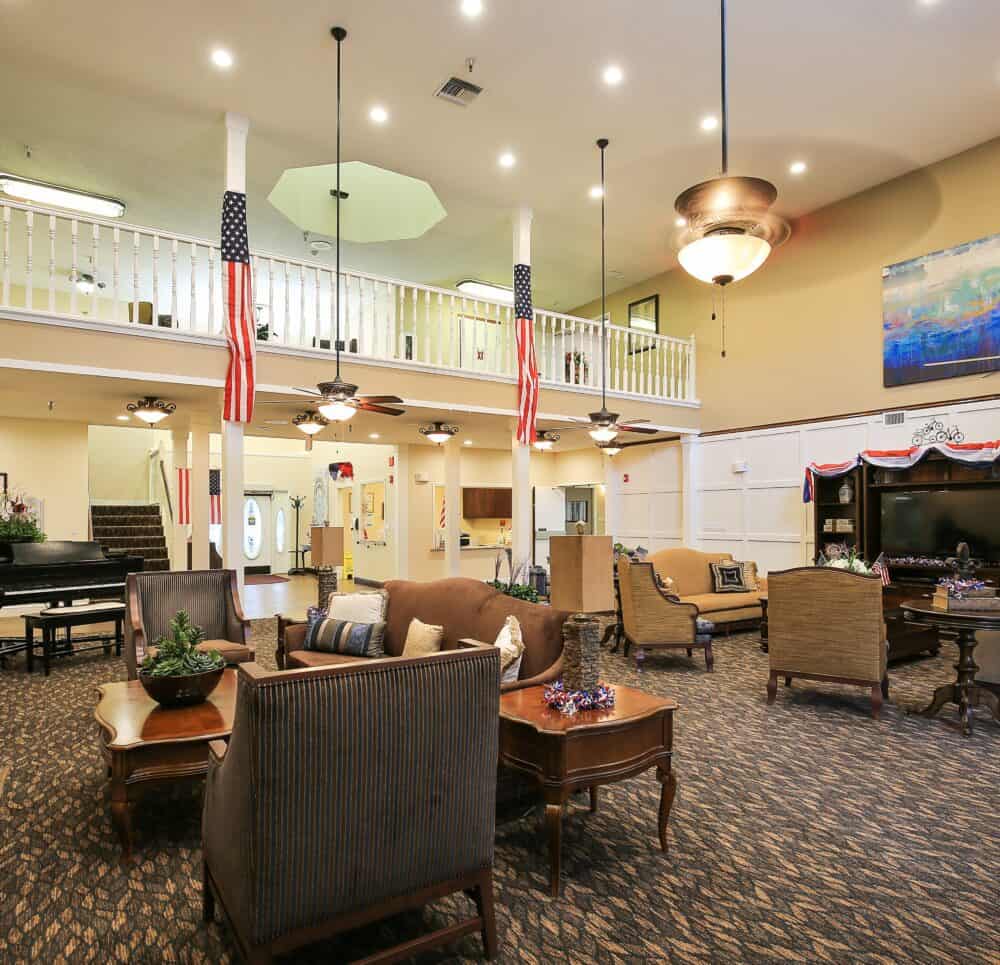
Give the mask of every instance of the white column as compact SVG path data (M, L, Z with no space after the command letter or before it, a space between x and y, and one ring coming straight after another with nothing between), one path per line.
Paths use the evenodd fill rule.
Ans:
M603 461L605 493L605 535L610 535L616 543L622 525L621 512L621 471L616 465L613 457L603 455Z
M402 444L396 447L395 466L388 469L393 482L389 485L394 529L390 536L395 546L395 578L408 579L410 514L409 497L410 491L409 444Z
M530 471L531 447L522 445L517 441L516 432L512 437L512 505L511 538L513 564L516 569L526 562L530 565L533 538L532 517L532 491Z
M249 122L247 117L238 113L227 112L225 116L226 132L226 175L225 180L226 190L242 193L246 192L246 147Z
M188 428L172 427L171 432L172 449L169 481L173 512L173 519L169 537L171 568L175 570L187 570L188 525L179 523L180 497L178 482L178 469L187 468L189 464L188 449Z
M700 527L698 508L698 487L700 476L700 437L694 434L681 435L682 462L683 520L683 542L686 547L695 548L699 546L698 534Z
M241 598L244 585L244 575L242 562L244 476L244 423L222 421L221 434L221 473L222 549L223 564L227 568L236 570Z
M444 444L445 514L445 573L447 577L461 576L461 558L460 554L462 499L461 484L461 461L462 449L458 440L454 439Z
M192 425L191 478L191 520L192 570L205 570L209 568L209 432L205 425Z

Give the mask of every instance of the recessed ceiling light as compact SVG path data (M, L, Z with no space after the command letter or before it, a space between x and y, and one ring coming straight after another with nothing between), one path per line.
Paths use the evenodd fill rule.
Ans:
M624 79L623 70L617 65L612 64L605 67L602 73L602 77L605 83L611 86L619 85Z
M685 218L681 217L675 218L675 227L682 228L687 226L687 222Z
M504 168L512 168L516 163L516 156L510 152L503 152L498 159L499 165Z
M714 115L708 115L703 117L700 123L700 126L702 130L707 132L716 130L719 123L718 118Z
M800 160L796 160L789 165L789 172L793 175L800 175L806 172L807 166L805 162Z
M590 188L589 192L589 196L593 199L599 199L604 196L604 191L600 185L595 185Z
M379 433L371 433L370 435L369 433L369 438L373 440L377 440L381 438Z
M388 111L382 105L377 105L372 107L369 113L369 117L372 122L378 124L383 124L387 122L389 117Z
M116 416L117 421L126 422L130 420L130 416L125 414Z
M473 441L471 440L465 440L462 445L469 446L473 445Z
M466 16L472 18L477 17L483 13L483 5L482 0L462 0L461 5L461 12Z
M225 48L217 47L212 50L211 55L211 60L214 66L220 69L228 69L232 67L234 63L234 58L231 52Z

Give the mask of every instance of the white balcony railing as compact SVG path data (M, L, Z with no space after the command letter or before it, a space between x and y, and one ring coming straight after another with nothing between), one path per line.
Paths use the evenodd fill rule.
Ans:
M207 240L10 202L0 202L0 309L130 326L143 325L214 339L221 336L223 312L219 245ZM517 373L512 309L506 305L468 297L458 292L347 270L341 273L341 333L346 353L395 365L425 367L513 380ZM260 341L323 355L334 348L334 273L330 265L257 252L252 254L256 319ZM696 402L694 341L609 326L606 358L608 391L670 402ZM533 330L542 385L599 389L601 344L599 322L536 309Z

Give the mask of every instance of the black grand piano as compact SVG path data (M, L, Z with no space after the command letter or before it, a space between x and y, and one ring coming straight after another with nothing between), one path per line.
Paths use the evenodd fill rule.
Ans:
M71 541L51 541L42 543L0 543L0 607L42 603L50 605L68 604L79 599L102 600L124 599L127 574L143 570L144 561L140 556L107 556L97 542ZM0 639L0 655L9 648L17 648L20 641Z

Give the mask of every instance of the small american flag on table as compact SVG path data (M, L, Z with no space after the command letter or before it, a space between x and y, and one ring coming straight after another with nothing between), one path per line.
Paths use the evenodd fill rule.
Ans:
M221 495L221 470L217 469L210 469L209 474L209 521L210 525L222 525Z

